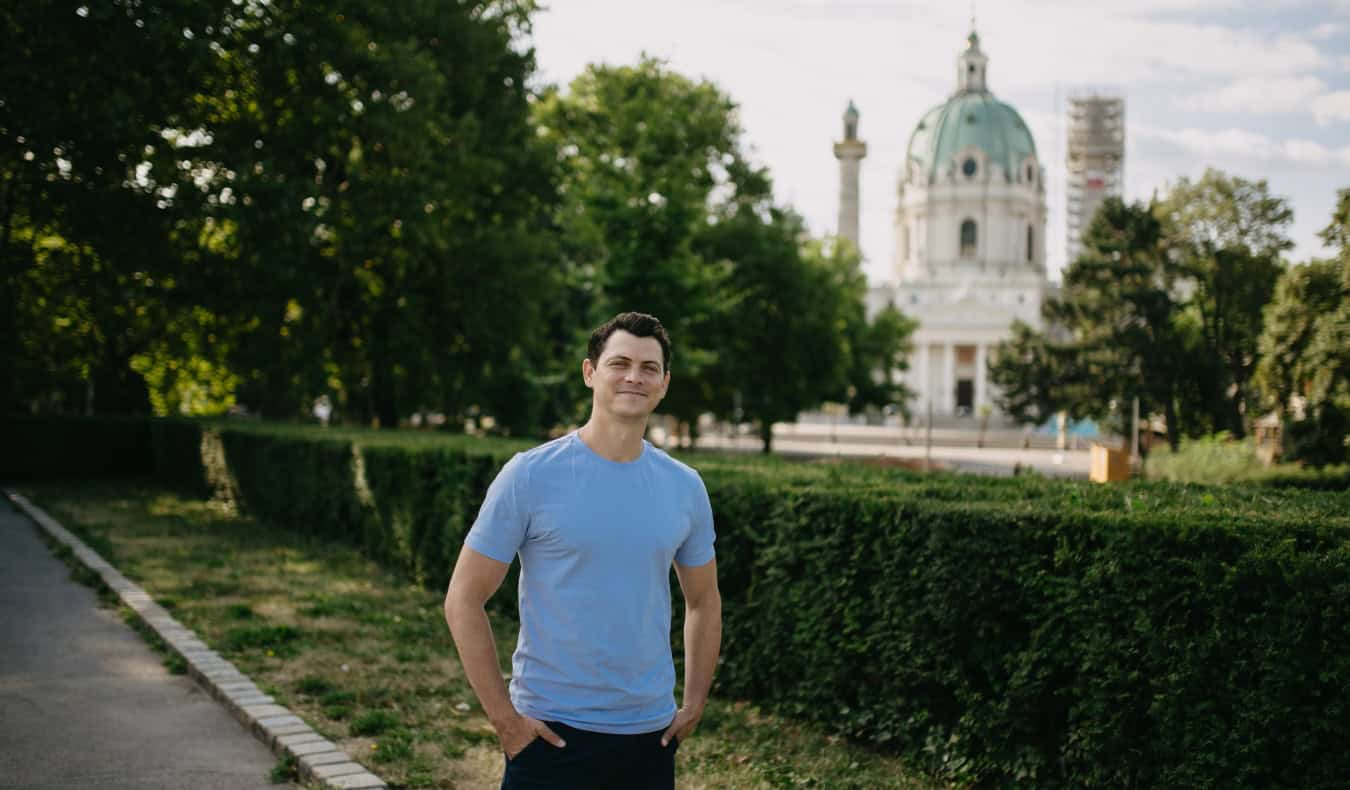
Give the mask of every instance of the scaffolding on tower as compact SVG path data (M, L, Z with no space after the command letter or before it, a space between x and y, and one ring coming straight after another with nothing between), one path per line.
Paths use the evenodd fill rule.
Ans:
M1082 239L1098 209L1108 196L1123 196L1125 139L1125 99L1118 92L1095 89L1083 89L1071 93L1068 99L1067 121L1066 190L1067 266L1072 265L1081 251Z

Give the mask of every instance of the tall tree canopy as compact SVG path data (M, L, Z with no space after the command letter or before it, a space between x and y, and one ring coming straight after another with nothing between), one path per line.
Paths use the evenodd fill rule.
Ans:
M1255 416L1259 394L1251 384L1259 359L1263 309L1283 268L1280 255L1291 246L1285 232L1292 216L1285 200L1269 195L1268 185L1209 171L1198 181L1181 180L1160 200L1148 205L1106 200L1088 228L1082 255L1065 270L1063 291L1044 305L1045 334L1022 327L990 362L991 375L1001 391L999 407L1026 421L1044 421L1052 410L1100 418L1120 417L1131 398L1139 397L1143 412L1164 414L1174 447L1183 436L1227 430L1241 437Z
M1261 359L1257 377L1271 407L1278 408L1284 417L1294 458L1319 464L1340 463L1350 458L1346 435L1350 424L1350 189L1342 190L1332 221L1320 234L1328 246L1338 251L1335 258L1291 267L1279 281L1273 300L1266 308L1264 331L1260 340Z
M1294 216L1287 200L1271 195L1265 180L1251 181L1210 169L1197 182L1180 178L1157 208L1167 230L1169 253L1183 265L1190 290L1187 306L1191 321L1198 329L1199 348L1190 368L1199 402L1193 412L1210 418L1196 429L1211 431L1225 430L1242 437L1258 405L1259 394L1250 384L1259 357L1258 340L1261 334L1263 310L1283 269L1282 254L1294 246L1286 234Z
M774 203L768 174L745 156L734 103L712 83L688 79L649 57L631 66L590 66L565 90L533 87L529 0L489 0L373 6L345 0L243 0L227 4L161 0L74 7L38 0L0 11L0 211L0 331L18 342L0 344L8 376L0 392L5 410L218 413L237 401L272 418L304 415L318 396L330 398L338 419L391 426L417 412L442 412L452 424L485 416L512 433L538 433L585 413L575 368L586 330L619 310L648 310L666 321L677 341L676 380L666 408L692 426L706 412L772 424L829 399L860 409L905 401L896 377L912 324L894 310L867 321L856 250L808 238L799 217Z
M536 116L542 134L559 150L564 201L559 218L565 253L563 264L573 288L565 298L569 313L561 318L559 358L568 359L567 348L583 347L577 334L620 311L637 310L659 316L677 340L676 380L664 408L689 421L713 405L704 371L716 356L714 319L727 309L726 267L709 264L693 247L716 205L760 198L768 193L768 178L744 157L734 103L713 84L688 79L647 56L633 66L591 65L564 90L549 91L539 103Z
M591 66L563 91L551 91L538 105L536 116L542 134L559 149L564 200L559 212L565 281L557 330L560 387L575 389L570 348L581 348L580 332L621 310L640 310L658 315L675 336L674 384L663 408L692 426L703 412L758 422L762 431L826 400L846 401L850 373L863 366L895 360L912 327L896 314L870 326L861 312L865 285L855 252L809 240L799 216L774 204L768 174L745 157L734 103L712 83L689 80L655 59L644 58L632 66ZM890 372L877 383L868 370L864 400L904 397Z
M171 241L173 214L164 210L168 196L140 177L164 145L163 130L176 123L217 61L206 42L184 35L184 29L217 28L223 21L220 5L184 0L144 3L72 3L36 0L0 8L0 368L0 410L26 411L34 407L70 411L144 412L150 406L143 382L128 366L164 333L173 306L179 257Z
M390 424L412 411L430 407L456 418L491 400L497 415L528 422L529 403L511 402L543 320L553 276L554 153L528 119L534 56L524 43L533 3L508 0L370 6L345 0L208 3L166 0L73 7L41 0L4 10L0 135L5 142L0 208L6 298L24 305L14 328L32 354L26 392L10 392L7 407L28 408L61 381L40 371L60 365L56 348L92 346L121 375L184 391L182 379L204 371L216 382L238 380L238 395L267 415L293 416L320 394L330 394L345 415ZM91 362L65 366L74 380L91 379Z

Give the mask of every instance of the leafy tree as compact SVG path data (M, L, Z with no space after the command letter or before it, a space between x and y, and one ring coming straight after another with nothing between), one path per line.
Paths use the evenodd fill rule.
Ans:
M865 308L867 281L861 269L861 255L849 240L837 237L826 243L813 242L808 244L808 252L819 257L824 265L836 272L836 281L843 290L840 302L843 312L845 342L842 351L849 352L846 392L830 394L830 398L846 404L851 414L892 409L907 417L913 392L903 384L899 374L908 369L908 357L912 350L911 336L919 324L892 305L882 308L869 322Z
M517 370L506 364L542 330L541 305L550 282L547 219L553 201L552 152L538 142L527 117L533 53L517 44L533 5L502 0L453 5L417 3L388 7L338 1L323 3L275 2L260 8L245 7L215 41L230 63L205 98L198 123L209 139L189 152L195 168L212 175L205 208L208 224L229 229L231 238L215 291L247 320L236 363L248 376L243 391L267 413L291 415L317 393L333 389L339 410L389 426L416 409L435 408L456 418L483 401ZM500 307L513 304L510 320L503 320Z
M1157 209L1165 219L1169 251L1179 259L1187 274L1191 291L1188 302L1200 343L1189 371L1199 386L1199 409L1209 417L1208 431L1227 430L1241 438L1257 404L1258 393L1249 385L1257 364L1263 310L1282 271L1281 255L1294 245L1286 234L1293 215L1287 201L1271 195L1265 180L1250 181L1210 169L1196 182L1183 178L1172 187Z
M1066 271L1060 296L1045 303L1042 312L1051 334L1038 334L1023 326L1015 326L1013 338L1001 345L990 364L991 377L1001 390L995 401L1002 410L1026 422L1041 422L1051 412L1063 410L1075 416L1111 417L1110 403L1123 404L1138 396L1143 413L1162 410L1171 426L1178 426L1176 382L1185 375L1186 358L1180 352L1180 338L1174 321L1179 310L1177 281L1183 272L1165 251L1162 226L1150 206L1108 198L1084 234L1084 252ZM1179 444L1176 430L1169 433L1175 447Z
M844 402L854 356L846 329L853 309L862 303L855 255L831 243L806 238L802 219L788 210L743 206L706 228L699 245L707 259L722 262L729 271L725 288L734 304L718 321L719 354L709 376L716 394L715 411L726 419L755 422L766 454L772 450L772 426L776 422L796 419L798 413L830 399Z
M698 415L713 408L716 395L706 372L720 352L720 340L713 326L730 307L726 267L709 263L695 247L711 214L730 206L759 200L769 193L767 177L744 158L734 103L713 84L680 76L657 60L645 56L633 66L591 65L563 91L549 91L538 104L536 116L542 136L559 150L564 200L557 219L563 238L563 276L569 287L561 296L555 357L567 372L555 378L566 386L574 381L572 370L589 328L619 311L637 310L657 315L673 334L678 350L673 363L676 383L662 408L694 426Z
M1083 417L1082 409L1093 402L1086 393L1072 391L1083 387L1081 382L1073 382L1072 353L1051 342L1047 335L1034 329L1023 321L1017 320L1012 324L1012 337L1000 344L988 362L989 379L996 387L995 403L1002 412L1023 423L1034 425L1044 423L1051 415L1063 411L1075 418Z
M182 32L220 24L219 5L186 0L82 5L36 0L0 8L0 339L0 410L142 412L148 408L146 385L129 363L167 330L180 258L170 240L173 217L165 195L140 177L164 145L162 132L189 104L216 58L205 43Z
M1314 262L1288 269L1277 285L1274 298L1265 310L1265 329L1260 341L1261 360L1257 378L1271 406L1281 409L1294 458L1320 465L1347 460L1346 434L1350 421L1350 230L1350 189L1342 190L1332 223L1320 234L1328 245L1340 248L1336 259Z

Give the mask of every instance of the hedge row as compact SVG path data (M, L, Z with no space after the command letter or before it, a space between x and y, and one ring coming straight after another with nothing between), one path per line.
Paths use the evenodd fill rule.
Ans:
M1342 787L1350 767L1350 553L1350 494L1151 484L1111 487L1043 480L928 477L851 465L821 466L715 459L697 462L714 502L726 626L718 692L749 699L914 759L939 775L990 787ZM232 498L260 520L350 542L438 588L443 585L488 483L519 444L398 434L159 421L150 434L158 476L188 491Z
M152 470L152 454L149 421L141 418L23 417L0 417L0 481L14 481L59 478L144 476Z
M1350 530L1345 523L1270 526L1253 518L1225 519L1178 510L1165 517L931 501L890 493L810 489L783 496L771 486L728 481L714 485L722 554L736 570L735 602L728 603L726 659L718 674L722 689L906 753L938 773L998 786L1075 787L1343 787L1350 765L1343 743L1350 734Z

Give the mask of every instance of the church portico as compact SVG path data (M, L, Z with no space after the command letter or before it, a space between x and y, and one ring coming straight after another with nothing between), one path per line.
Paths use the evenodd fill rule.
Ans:
M913 338L914 346L910 369L905 373L905 383L916 393L911 408L915 415L925 415L930 405L935 416L968 416L978 414L983 406L992 406L992 386L988 379L987 364L994 347L1004 338L1002 327L990 327L982 330L969 327L949 328L945 332L920 329Z

